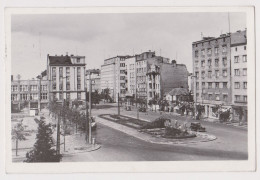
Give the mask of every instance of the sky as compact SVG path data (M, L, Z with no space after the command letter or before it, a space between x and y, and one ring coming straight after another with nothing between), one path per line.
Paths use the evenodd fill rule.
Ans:
M68 54L86 56L86 69L95 68L100 68L105 59L119 55L128 55L139 54L147 50L155 51L158 56L160 55L167 58L173 59L177 59L177 63L185 64L190 73L192 70L192 42L201 40L201 35L206 36L217 37L222 33L226 33L229 31L228 18L228 13L162 13L120 14L78 14L18 15L12 15L11 26L11 70L15 80L19 73L22 79L29 79L34 78L47 68L47 54L52 55L64 55ZM230 32L246 29L246 14L232 12L230 15Z

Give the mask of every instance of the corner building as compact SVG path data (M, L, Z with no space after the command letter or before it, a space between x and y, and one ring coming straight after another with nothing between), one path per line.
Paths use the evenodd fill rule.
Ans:
M203 105L205 108L204 116L212 118L219 118L216 109L216 105L220 105L224 108L231 108L232 100L232 96L231 91L232 87L231 82L231 55L230 51L231 45L231 39L230 34L223 34L216 38L212 37L205 37L201 40L192 43L193 74L195 76L193 79L193 84L196 89L196 93L194 93L194 100L197 99L197 103Z

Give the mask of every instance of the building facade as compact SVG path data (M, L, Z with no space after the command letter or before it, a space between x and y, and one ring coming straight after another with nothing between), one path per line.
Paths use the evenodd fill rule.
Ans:
M86 99L85 98L85 56L73 56L75 55L67 56L69 55L62 56L64 55L58 56L51 56L47 55L47 79L49 83L49 96L50 100L52 100L56 98L58 101L69 100L73 100L77 99L81 101Z
M194 78L193 77L194 83L194 100L196 99L198 104L204 105L205 109L204 116L212 118L218 118L217 108L214 107L221 105L224 108L231 108L232 99L231 88L231 64L230 57L231 59L230 50L231 41L230 34L223 34L219 37L215 38L211 37L203 38L203 40L194 42L192 44L193 70Z
M104 64L101 67L101 91L103 91L108 88L110 93L111 98L116 102L118 101L118 97L123 98L125 98L126 93L127 89L126 84L126 71L125 60L131 56L117 56L115 57L114 57L107 59L104 60Z
M242 120L243 121L247 121L247 40L246 31L238 31L236 32L231 34L231 66L232 88L232 94L233 116L233 120L238 121ZM241 117L239 117L240 115L241 113Z
M86 70L85 78L86 80L85 84L86 84L87 89L89 89L89 73L95 71L95 73L92 73L91 76L92 88L92 92L98 91L100 94L101 90L101 73L100 69L89 69L91 70Z
M136 60L135 56L133 57L128 58L125 60L126 72L126 95L134 98L136 95L136 69L135 64L136 66Z
M11 83L11 98L12 108L20 110L22 106L25 107L25 106L29 108L29 109L33 108L37 109L42 108L47 106L48 102L48 81L46 80L12 80Z

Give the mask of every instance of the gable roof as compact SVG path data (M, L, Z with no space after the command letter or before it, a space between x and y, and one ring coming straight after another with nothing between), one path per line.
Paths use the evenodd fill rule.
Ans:
M184 88L176 88L172 89L170 92L166 93L172 96L183 95L189 95L188 89Z
M49 65L70 65L72 64L70 56L66 56L68 55L64 56L49 56Z

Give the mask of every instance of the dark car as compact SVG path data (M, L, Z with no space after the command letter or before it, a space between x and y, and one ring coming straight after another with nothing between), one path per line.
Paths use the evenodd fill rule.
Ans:
M206 128L204 127L202 127L201 123L197 122L193 122L192 124L191 122L190 128L192 131L201 132L205 132L206 130Z
M146 108L145 107L141 107L140 109L139 107L139 112L146 112Z

